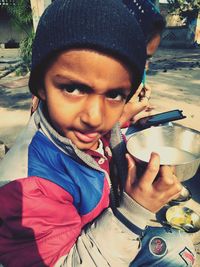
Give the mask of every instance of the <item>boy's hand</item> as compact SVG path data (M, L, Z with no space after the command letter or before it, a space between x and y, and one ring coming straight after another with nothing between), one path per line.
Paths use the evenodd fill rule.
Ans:
M145 208L154 213L158 211L167 203L171 200L176 198L180 195L182 186L173 172L172 168L168 166L160 166L160 162L159 155L152 152L150 160L146 169L144 173L141 177L136 177L136 165L132 157L128 153L126 156L128 163L128 173L127 180L125 186L125 192L134 200Z
M156 113L155 110L155 106L149 105L148 107L141 111L139 113L132 117L130 121L132 122L130 123L134 125L138 120L139 120L145 117L150 116Z
M147 109L147 112L149 112L148 107L149 109L149 101L151 92L151 88L150 87L145 85L145 87L141 84L135 93L126 105L125 104L124 110L121 117L119 121L121 125L122 125L128 121L134 121L138 120L136 116L136 120L133 118L143 111ZM140 116L146 116L149 114L145 114L145 113Z
M143 85L142 83L137 90L135 94L138 96L139 100L139 101L143 102L141 101L146 101L148 104L148 102L150 98L152 89L151 88L148 84Z

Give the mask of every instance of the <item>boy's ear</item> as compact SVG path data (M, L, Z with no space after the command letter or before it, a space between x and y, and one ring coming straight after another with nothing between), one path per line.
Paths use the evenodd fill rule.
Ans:
M45 89L41 87L41 88L38 89L38 95L41 100L45 101L46 99L46 93Z

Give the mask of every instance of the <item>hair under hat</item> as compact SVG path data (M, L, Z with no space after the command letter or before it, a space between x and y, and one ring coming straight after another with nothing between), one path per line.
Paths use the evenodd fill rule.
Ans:
M132 69L133 77L133 92L140 85L145 64L146 54L145 43L143 34L137 22L134 17L123 4L121 0L55 0L44 12L39 22L32 50L32 63L29 84L30 89L33 94L37 96L38 85L43 78L41 75L42 70L48 60L55 52L72 48L90 48L110 55L120 60Z

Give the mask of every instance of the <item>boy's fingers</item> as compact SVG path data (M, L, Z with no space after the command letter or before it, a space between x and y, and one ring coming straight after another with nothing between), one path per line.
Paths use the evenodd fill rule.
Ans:
M147 168L144 173L142 177L140 178L139 179L141 183L148 184L153 184L154 181L159 171L160 167L160 158L158 154L154 152L152 152L151 155L149 162L147 166Z
M162 166L160 169L160 176L162 179L161 178L161 183L165 184L166 185L173 185L175 181L174 182L175 178L175 175L174 177L173 170L168 166Z
M160 170L160 176L159 180L157 184L157 189L160 189L162 192L164 189L169 190L174 194L179 193L181 192L182 186L180 182L179 182L177 177L174 175L173 168L172 168L169 166L163 166Z
M143 84L140 84L140 85L136 91L135 94L135 96L139 96L139 95L141 92L143 88Z
M128 163L128 174L127 178L126 183L127 186L131 186L135 181L136 177L136 166L135 162L132 157L128 154L126 154L126 158Z
M156 107L152 105L150 105L146 108L146 112L150 112L154 110ZM154 115L152 114L147 114L150 115Z
M148 97L150 97L152 89L151 88L148 84L145 84L145 90Z

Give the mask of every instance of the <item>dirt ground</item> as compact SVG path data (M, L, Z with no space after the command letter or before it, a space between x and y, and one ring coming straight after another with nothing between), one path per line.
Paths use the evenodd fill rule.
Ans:
M200 131L200 109L199 105L200 101L200 49L186 50L178 50L160 49L156 55L153 59L150 68L150 72L148 76L148 80L151 85L153 89L152 94L152 98L151 103L156 106L156 111L160 112L174 109L178 109L183 110L183 113L187 118L179 121L179 123L186 126Z
M181 124L200 131L200 48L190 49L163 49L161 47L153 58L147 78L147 82L152 86L151 104L155 106L155 113L176 109L183 110L183 114L188 117L178 122ZM12 146L15 139L28 121L30 114L30 110L31 96L28 89L28 77L16 77L11 74L0 80L0 140L4 142L8 147ZM12 60L18 57L18 50L14 49L0 49L0 74L6 65L8 66ZM200 175L195 179L197 180L192 179L191 187L193 196L195 201L188 204L200 214L200 196L199 192L200 184ZM200 267L200 233L198 232L192 236L197 249L198 259L195 267Z

